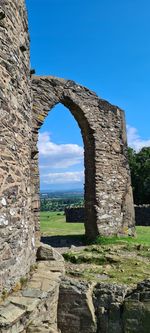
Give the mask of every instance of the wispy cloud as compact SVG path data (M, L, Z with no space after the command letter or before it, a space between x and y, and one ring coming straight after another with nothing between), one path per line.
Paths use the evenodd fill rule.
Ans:
M38 143L40 166L41 169L51 168L56 169L62 169L67 168L71 166L83 163L83 158L84 152L83 147L80 146L76 144L57 144L51 141L51 139L49 133L45 132L39 134L39 139Z
M139 134L137 129L133 127L132 127L129 125L127 125L127 131L128 145L131 147L136 151L138 151L144 147L149 147L150 145L150 139L145 140L141 138Z
M40 160L40 172L41 184L47 186L51 186L55 185L57 186L62 185L62 186L66 185L70 186L75 185L82 185L84 182L83 159L84 151L83 147L76 144L57 144L52 141L50 136L48 132L44 132L39 134L39 140L38 144ZM139 134L137 129L129 125L128 124L127 129L128 145L134 149L134 150L139 151L142 147L146 146L150 146L150 139L145 140L141 138ZM72 170L77 164L79 171ZM59 169L64 169L64 172L59 172L58 173Z
M47 175L43 175L42 180L43 183L48 185L53 184L66 184L70 183L72 184L83 183L84 179L84 172L82 171L78 172L72 172L54 173L48 173Z

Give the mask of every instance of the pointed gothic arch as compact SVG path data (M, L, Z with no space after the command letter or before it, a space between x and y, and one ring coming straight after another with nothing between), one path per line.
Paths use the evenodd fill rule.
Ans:
M39 233L39 184L38 161L38 152L37 148L38 132L48 113L56 104L61 103L69 109L80 127L84 143L85 179L85 232L87 237L92 239L99 235L110 235L127 234L132 235L134 232L134 213L130 175L127 158L127 148L124 112L120 109L101 99L93 92L77 84L73 81L61 79L49 76L43 77L39 77L33 76L32 81L33 104L32 113L32 168L31 172L33 184L32 188L33 194L33 210L36 228L36 232Z

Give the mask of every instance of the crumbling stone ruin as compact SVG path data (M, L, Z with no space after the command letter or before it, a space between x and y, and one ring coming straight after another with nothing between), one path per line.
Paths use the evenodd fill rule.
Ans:
M30 71L29 56L30 51L29 44L28 23L24 0L1 0L0 5L1 60L0 70L1 86L0 101L1 105L0 140L1 149L0 164L1 190L0 197L0 238L1 255L0 278L0 291L5 288L10 289L20 277L26 274L36 259L36 247L40 238L39 221L39 182L37 141L38 137L38 132L48 113L57 103L61 103L67 107L78 122L83 137L85 152L85 233L88 238L95 238L98 234L105 235L123 234L134 235L134 211L129 168L127 158L127 148L124 112L119 108L100 98L93 92L72 81L49 76L43 77L32 76Z
M48 113L57 103L61 103L69 109L78 123L82 134L85 152L84 156L85 168L85 231L88 238L95 238L99 233L104 235L123 234L134 235L134 211L129 169L127 158L127 151L126 132L124 114L122 110L97 97L96 94L81 86L72 81L50 77L33 77L32 79L32 96L33 100L32 115L32 129L33 133L32 142L32 175L36 194L39 181L37 159L37 149L38 131L45 119Z
M95 238L98 234L105 235L134 235L134 211L129 168L127 158L127 148L124 112L119 108L98 97L96 94L72 81L49 76L45 77L31 76L29 57L30 53L27 14L24 0L0 0L0 33L1 37L0 92L0 223L0 293L4 302L0 305L0 333L59 333L61 328L62 333L75 332L100 332L109 333L109 319L113 324L117 319L118 327L117 331L121 333L133 333L131 328L132 320L136 327L135 332L146 333L146 329L139 326L138 319L142 324L148 314L149 281L144 283L139 291L132 292L136 304L131 302L131 307L123 306L124 298L127 293L118 287L96 286L93 290L93 286L78 284L74 286L74 282L60 282L64 272L63 259L48 246L40 245L39 212L39 182L37 142L38 138L38 132L48 113L57 103L61 103L67 107L78 122L83 137L85 152L85 233L88 238ZM30 279L24 288L20 291L20 284L24 284L25 278L30 273ZM73 315L69 302L75 306ZM38 255L40 261L36 268L35 263ZM66 314L62 309L62 302L65 303ZM85 326L81 317L82 315L87 321ZM133 320L131 316L130 308L133 308ZM12 294L8 296L8 292L13 290ZM122 305L124 316L122 320ZM139 310L139 316L135 315ZM147 320L145 325L149 325Z
M147 280L138 284L136 289L130 289L129 287L115 284L114 285L103 283L89 283L63 277L64 272L63 263L60 257L54 260L56 253L46 257L46 248L44 252L45 261L41 261L38 266L27 285L20 291L8 296L6 301L0 307L0 333L96 333L148 333L150 325L150 302L149 298L150 290L150 281Z

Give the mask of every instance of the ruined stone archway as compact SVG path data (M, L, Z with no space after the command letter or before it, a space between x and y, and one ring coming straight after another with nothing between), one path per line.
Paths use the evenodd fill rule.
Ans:
M20 277L25 276L30 270L36 259L36 250L35 239L39 240L39 186L37 142L38 130L50 109L58 103L62 103L69 108L76 119L81 129L85 147L85 167L86 233L89 238L95 237L98 233L106 235L119 233L130 234L134 231L134 220L132 194L127 156L126 133L125 129L124 114L122 110L97 97L94 93L85 88L78 85L71 81L59 79L52 77L31 77L29 56L30 52L29 46L28 23L24 0L8 0L2 0L0 8L1 36L2 44L0 74L1 80L0 103L1 107L0 116L0 148L1 152L0 161L0 242L1 246L0 253L0 294L5 288L9 290L19 281Z
M33 102L32 117L32 131L33 135L32 142L32 165L31 176L33 184L33 216L35 221L36 231L39 234L39 184L38 161L38 152L37 148L38 132L48 113L56 104L61 103L68 108L78 123L82 134L85 151L84 162L85 160L85 233L88 238L95 238L98 234L105 235L128 234L132 235L134 232L134 212L129 170L127 159L127 152L126 133L124 116L124 112L117 107L112 105L106 101L99 99L97 95L86 88L79 85L72 81L57 78L49 76L43 77L32 76L32 83Z

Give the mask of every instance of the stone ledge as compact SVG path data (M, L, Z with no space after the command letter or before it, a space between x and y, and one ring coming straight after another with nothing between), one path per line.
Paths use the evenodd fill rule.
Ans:
M20 318L24 316L26 312L26 310L25 309L21 309L19 306L9 303L9 300L7 303L2 306L1 305L0 312L0 327L10 327L18 321L20 320Z
M49 333L57 333L57 309L59 290L59 286L61 278L65 271L63 261L41 261L37 264L37 268L30 279L25 287L21 290L13 293L1 304L0 309L0 333L32 333L36 332ZM47 326L43 326L45 321L47 322Z

